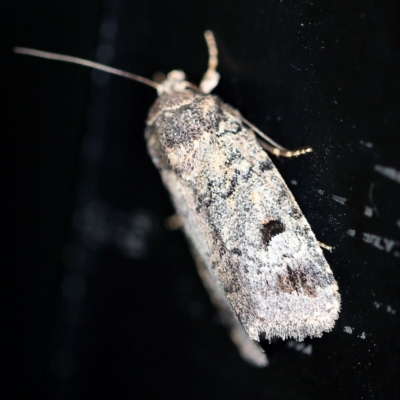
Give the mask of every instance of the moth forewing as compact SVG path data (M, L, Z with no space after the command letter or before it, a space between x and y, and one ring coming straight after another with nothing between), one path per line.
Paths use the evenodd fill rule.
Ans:
M204 264L219 282L250 338L256 340L262 335L269 339L276 336L301 340L306 336L318 336L332 328L339 312L339 296L334 278L310 227L285 183L267 155L258 143L253 133L217 97L196 93L185 93L182 107L161 107L156 101L155 110L165 110L147 129L146 135L150 152L158 167L178 213L182 217L184 231L198 252ZM157 102L165 105L168 100L162 96Z

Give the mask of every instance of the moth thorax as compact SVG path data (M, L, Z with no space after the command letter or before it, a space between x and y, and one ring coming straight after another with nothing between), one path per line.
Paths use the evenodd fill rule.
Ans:
M184 72L179 70L173 70L167 74L167 78L160 84L157 90L159 96L166 93L184 92L187 87L188 82L186 81L186 77Z

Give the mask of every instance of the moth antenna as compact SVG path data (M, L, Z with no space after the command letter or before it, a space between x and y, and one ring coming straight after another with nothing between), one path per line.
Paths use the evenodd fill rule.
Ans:
M95 62L77 57L48 52L34 49L30 48L19 47L15 47L13 50L14 53L28 55L36 57L66 62L74 64L80 65L99 70L103 71L126 78L137 81L146 85L152 87L157 90L160 85L153 81L144 77L131 73L124 71Z
M204 32L204 36L206 41L209 53L209 55L208 70L212 71L216 71L218 64L218 50L213 32L209 30L208 30Z
M293 150L289 150L283 147L266 135L259 129L242 116L240 116L243 122L263 139L271 145L266 144L268 143L260 142L260 143L266 150L277 156L293 157L312 152L312 147L305 147Z
M208 94L217 86L220 78L220 74L216 71L218 64L218 50L214 35L212 31L208 30L204 32L204 35L208 49L209 57L208 68L202 79L200 83L200 88L203 93Z

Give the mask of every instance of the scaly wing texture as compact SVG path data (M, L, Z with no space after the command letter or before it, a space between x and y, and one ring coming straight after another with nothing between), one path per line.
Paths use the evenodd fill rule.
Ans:
M184 230L209 272L221 286L249 337L257 341L262 336L268 339L274 337L302 339L307 336L321 336L323 332L331 330L340 310L340 298L336 282L308 223L279 173L256 140L254 133L243 125L239 113L213 96L185 95L183 105L163 111L148 127L146 134L150 154L160 170L164 183L168 189L178 213L182 218Z

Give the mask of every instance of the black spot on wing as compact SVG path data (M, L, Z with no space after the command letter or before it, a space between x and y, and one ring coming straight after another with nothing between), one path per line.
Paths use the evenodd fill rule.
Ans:
M285 231L285 228L282 222L278 220L271 220L261 225L261 231L262 239L264 244L267 246L273 237Z

